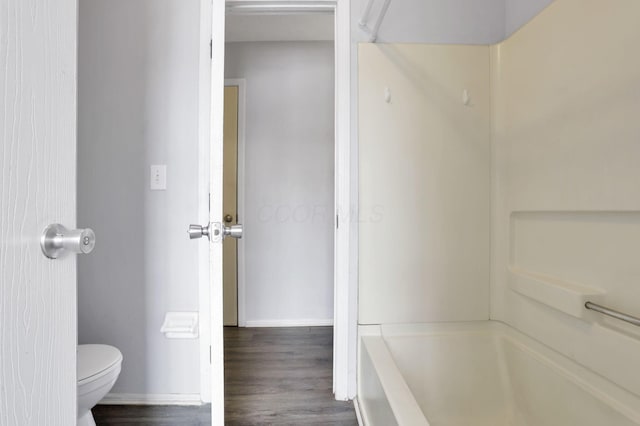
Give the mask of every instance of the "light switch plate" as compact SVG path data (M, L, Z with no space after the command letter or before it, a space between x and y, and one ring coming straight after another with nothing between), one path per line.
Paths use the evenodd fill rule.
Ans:
M166 190L167 186L167 165L151 165L150 170L150 190Z

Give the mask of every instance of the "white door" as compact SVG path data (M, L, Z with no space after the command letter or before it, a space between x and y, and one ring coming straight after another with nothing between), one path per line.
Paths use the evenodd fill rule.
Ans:
M3 0L0 6L0 322L0 426L73 425L76 421L76 263L75 255L53 260L44 257L40 247L40 237L44 228L53 222L74 228L76 219L76 90L77 0L51 0L47 2L27 2L23 0Z
M190 238L209 237L209 280L210 368L210 379L212 426L224 426L224 392L223 285L223 248L222 239L225 226L223 220L223 170L224 146L223 142L224 116L224 62L225 18L225 2L217 0L211 3L211 55L210 132L208 140L209 162L209 223L191 225L189 229Z
M214 1L212 7L212 36L211 109L210 168L210 223L223 223L223 173L224 95L225 1ZM221 242L212 242L210 253L211 306L211 336L212 422L212 426L224 426L224 365L223 344L223 246Z

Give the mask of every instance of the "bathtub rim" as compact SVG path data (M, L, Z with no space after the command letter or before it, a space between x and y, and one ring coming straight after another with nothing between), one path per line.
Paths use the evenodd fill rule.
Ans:
M361 336L360 345L366 348L367 353L375 370L383 391L395 418L399 425L431 426L415 398L404 377L398 368L386 343L381 335L373 335ZM361 409L367 405L358 395L357 400L364 426L372 424L366 411ZM382 365L385 367L377 368Z
M387 381L392 381L395 390L403 387L395 382L400 378L409 393L409 402L401 401L402 404L407 404L414 417L416 406L425 422L420 425L429 425L428 418L422 411L394 360L387 340L396 337L422 337L457 334L480 335L490 334L496 338L501 338L509 342L519 349L570 381L583 390L640 426L640 408L636 409L632 407L640 407L640 397L542 343L528 336L504 322L496 320L485 320L481 321L403 324L361 325L358 330L358 350L362 351L366 349L371 357L370 347L383 353L377 361L386 363L389 369ZM415 417L406 418L404 414L405 406L395 402L401 396L407 397L405 392L389 397L388 389L378 373L378 367L383 364L376 363L372 356L372 361L386 397L399 424L410 424L408 418L415 421ZM360 412L365 425L371 424L363 410L364 404L357 395ZM357 375L361 374L359 362ZM363 354L359 352L358 360Z

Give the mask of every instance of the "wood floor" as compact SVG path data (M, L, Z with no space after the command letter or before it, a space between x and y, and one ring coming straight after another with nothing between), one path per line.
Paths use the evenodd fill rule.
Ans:
M298 328L230 328L225 331L225 416L227 424L243 425L258 424L301 425L358 425L352 403L335 401L332 392L332 347L333 332L331 327L302 327Z
M352 403L335 401L332 394L332 327L297 327L293 328L225 328L225 424L233 425L358 425ZM99 406L93 410L97 425L167 426L171 425L210 426L209 407Z
M108 425L129 426L174 426L178 425L185 426L211 426L210 404L201 406L195 407L162 406L106 405L98 405L92 410L97 426Z

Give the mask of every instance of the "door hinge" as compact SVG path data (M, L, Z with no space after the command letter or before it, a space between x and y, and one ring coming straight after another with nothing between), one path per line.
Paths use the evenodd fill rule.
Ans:
M213 42L211 38L210 43L210 57L212 60L212 50L213 52L212 42Z
M339 226L339 216L337 213L336 218L336 227L338 230Z
M212 348L213 347L209 346L209 362L211 365L212 361Z
M211 203L211 195L209 192L208 197L208 210L210 213L211 209L210 207Z

